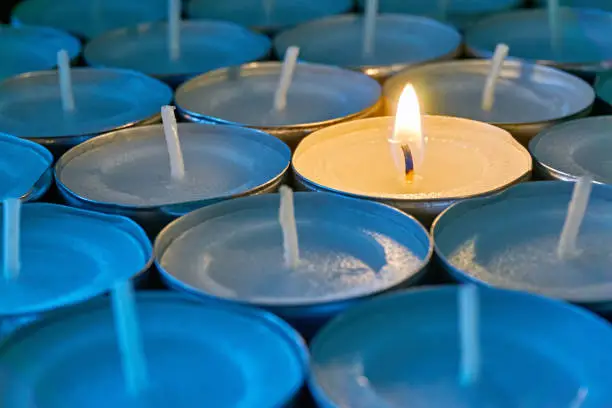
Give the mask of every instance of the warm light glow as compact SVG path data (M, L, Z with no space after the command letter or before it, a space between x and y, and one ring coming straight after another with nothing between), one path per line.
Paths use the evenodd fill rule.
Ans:
M417 174L422 164L425 147L425 141L422 129L420 109L417 95L412 85L408 83L402 92L397 105L396 118L393 133L391 140L393 146L409 145L414 162L414 170Z

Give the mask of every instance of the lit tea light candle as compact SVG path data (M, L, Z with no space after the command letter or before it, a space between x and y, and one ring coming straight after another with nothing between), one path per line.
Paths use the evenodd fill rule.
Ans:
M256 130L236 127L195 124L179 124L173 135L171 118L164 123L171 128L167 133L161 125L138 127L109 133L95 138L72 149L62 156L55 166L56 179L62 196L73 205L130 216L137 220L151 233L155 233L173 217L169 213L199 207L230 198L273 191L278 187L289 166L291 154L289 149L283 142L272 136ZM168 115L174 115L171 108Z
M612 242L612 230L608 214L612 213L612 188L604 185L591 185L587 179L572 198L573 184L564 182L535 182L516 186L496 196L459 203L447 210L435 223L433 231L437 252L447 270L457 279L505 288L533 292L577 303L604 314L609 313L612 302L612 275L609 271L611 263L608 250Z
M62 49L66 50L70 60L76 59L80 53L81 47L79 42L76 38L55 29L39 27L14 27L0 24L0 58L3 62L0 68L0 80L27 72L48 70L56 67L56 53Z
M27 0L19 3L14 9L11 16L13 24L23 24L37 26L45 26L57 28L71 33L87 40L108 31L123 27L142 23L162 20L167 17L167 0L155 0L143 2L139 0L93 0L89 1L75 0Z
M468 55L480 57L490 57L497 43L502 42L509 46L511 57L553 66L588 77L599 71L606 70L612 58L612 43L602 33L607 32L612 18L612 14L600 10L559 7L554 16L546 10L539 9L515 11L488 17L471 26L466 33L465 39Z
M368 201L351 199L330 194L293 193L284 186L281 195L274 194L241 198L199 209L174 221L159 234L155 243L156 262L164 280L170 287L208 299L219 299L266 308L289 321L305 335L310 336L326 321L348 306L382 292L414 284L422 278L431 254L431 244L426 230L413 218L390 207Z
M595 100L595 93L589 84L577 77L552 68L516 61L504 61L500 67L499 74L491 93L493 97L490 110L482 109L483 93L487 87L492 65L491 61L479 60L464 60L429 64L405 70L391 78L384 84L383 91L386 113L392 116L396 112L398 99L406 84L411 83L417 91L422 102L423 112L427 114L455 116L486 122L500 127L510 132L524 146L540 131L556 123L574 118L588 115Z
M299 184L307 189L328 191L387 202L416 216L425 223L429 223L440 212L456 200L493 193L529 177L531 170L531 158L528 152L506 131L484 123L454 117L410 115L418 110L417 99L404 99L412 104L398 107L398 120L410 116L422 121L422 131L427 147L420 153L411 144L412 154L423 154L421 170L415 169L414 180L398 177L398 172L388 140L397 128L395 117L385 117L360 120L332 126L318 131L304 139L295 152L293 165ZM411 129L419 128L412 123Z
M282 110L274 109L274 104L282 71L282 64L274 62L264 62L217 70L197 77L187 82L177 89L176 96L177 114L189 121L239 125L259 129L276 136L294 148L303 137L318 129L340 122L376 115L381 109L381 88L377 82L363 74L335 67L314 64L300 63L296 65L291 81L286 90L286 104Z
M18 273L12 273L13 279L0 279L0 334L5 335L24 322L30 321L49 311L78 303L107 292L117 279L143 278L151 263L151 244L141 228L130 220L123 217L101 214L59 205L39 203L26 203L21 206L21 211L12 211L12 220L3 219L2 228L10 228L11 232L4 231L3 245L9 245L7 239L16 240L11 244L12 264L20 265Z
M326 326L310 343L311 359L310 389L318 407L369 407L392 408L399 407L432 408L465 407L513 407L538 408L549 405L557 407L605 406L612 398L612 392L603 379L612 361L608 351L612 345L612 330L608 324L571 305L525 293L485 288L478 290L478 333L483 340L480 355L482 366L480 376L467 387L457 374L464 355L458 325L457 299L465 289L454 286L443 286L382 296L354 307Z
M306 2L290 0L226 0L222 2L211 0L191 0L187 6L187 13L191 19L210 19L230 21L267 34L273 34L279 31L301 23L329 16L347 12L352 8L353 4L351 0L310 0Z
M354 69L358 69L375 78L381 80L406 67L436 60L451 59L460 54L461 35L453 28L437 21L423 17L393 14L385 14L375 15L375 31L373 35L371 52L364 53L365 30L373 25L366 24L366 18L356 14L350 14L334 17L330 17L302 24L292 29L283 32L274 39L274 48L277 55L284 55L287 48L294 45L301 47L301 59L310 62L339 66Z
M111 69L74 68L69 75L72 92L67 92L66 86L60 87L60 73L53 71L45 71L17 76L0 82L0 129L7 133L34 141L48 148L58 157L69 148L101 133L134 125L159 122L159 108L172 100L172 91L168 86L156 80L132 71ZM74 109L65 109L65 93L72 95L74 102Z
M8 135L0 134L0 200L12 197L18 197L24 201L31 201L36 200L43 196L51 185L53 178L51 166L53 161L51 153L43 147L35 143Z
M24 408L35 400L40 408L79 408L104 403L116 407L157 407L198 408L203 406L219 408L251 408L292 406L297 403L308 368L308 352L301 338L283 321L261 310L225 305L208 306L167 292L137 294L120 306L137 312L141 335L142 357L146 359L148 385L130 393L124 384L122 363L128 350L120 348L115 337L116 325L110 302L106 297L74 308L66 313L50 316L44 321L24 328L4 343L0 358L3 380L0 384L1 400L5 408ZM142 386L142 381L133 382Z
M243 64L265 58L270 52L271 42L265 35L256 33L233 23L210 20L176 21L178 31L175 35L180 53L173 56L169 42L169 37L172 30L168 23L155 23L124 28L108 32L95 38L85 47L84 56L87 63L93 66L126 68L145 73L163 80L174 87L192 77L219 68Z

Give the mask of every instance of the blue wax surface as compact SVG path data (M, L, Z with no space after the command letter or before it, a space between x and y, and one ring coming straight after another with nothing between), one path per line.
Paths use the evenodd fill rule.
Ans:
M491 198L466 201L453 206L436 221L433 233L437 251L451 273L460 279L506 288L533 292L586 304L598 304L612 301L612 253L609 249L612 245L612 187L594 184L586 215L581 226L576 245L581 252L576 258L565 261L558 258L556 250L573 190L573 184L564 182L533 182L516 186Z
M460 346L458 329L457 286L446 286L381 296L351 309L322 330L311 343L312 366L310 384L316 399L322 407L387 408L409 407L414 408L515 408L570 407L582 388L589 392L583 407L606 407L612 398L607 372L612 363L609 350L612 345L612 331L606 322L582 310L569 305L524 293L485 289L479 289L481 373L479 381L471 388L459 384Z
M572 7L587 8L602 9L600 10L612 11L612 3L608 0L559 0L559 4L562 6ZM535 3L540 7L547 7L547 0L535 0Z
M364 55L363 50L364 25L362 16L354 14L337 16L306 23L282 33L273 40L276 54L282 57L288 47L295 45L300 47L300 59L311 62L348 67L379 66L387 66L395 64L415 64L443 57L454 52L461 43L461 35L451 27L424 17L390 14L377 16L377 26L374 51L371 55Z
M570 178L577 178L583 176L591 176L595 181L607 184L612 184L612 158L609 154L612 150L612 116L601 116L576 120L547 129L542 132L531 141L529 147L531 153L540 163L560 174Z
M0 351L0 405L5 408L37 407L42 408L129 408L136 407L159 408L238 408L284 407L302 386L306 370L306 349L298 335L283 322L267 313L253 309L196 303L170 293L137 294L137 310L147 362L150 388L138 402L126 394L111 307L108 301L95 302L78 308L67 315L24 330Z
M67 51L70 59L76 58L82 49L80 43L76 38L55 29L39 27L21 27L17 28L6 25L0 25L0 62L0 80L22 73L51 69L57 65L57 52L63 49Z
M351 0L226 0L222 1L214 0L191 0L187 6L187 13L191 19L210 19L230 21L251 28L267 30L272 30L295 25L308 21L346 12L352 8L353 4ZM266 2L270 3L270 9L266 8Z
M90 39L105 32L115 29L147 22L157 21L166 19L168 15L168 4L166 0L34 0L25 0L16 6L11 16L13 23L54 27L71 33L85 39Z
M66 113L62 107L57 71L48 71L14 77L0 83L0 129L16 136L32 138L54 138L96 134L136 123L159 114L161 107L171 102L173 93L168 86L154 79L133 71L112 69L74 68L72 72L73 90L76 110Z
M504 43L508 45L510 50L510 56L531 61L541 60L569 64L596 64L600 62L612 60L612 43L604 33L607 33L612 22L612 14L597 10L561 8L559 15L559 45L555 46L551 36L547 10L539 9L518 11L501 14L484 19L470 28L466 34L465 41L469 50L484 58L492 55L497 44Z
M155 76L184 75L184 74L195 75L223 67L237 65L261 59L268 55L270 48L270 41L266 36L252 32L247 29L232 23L209 20L182 21L180 29L180 57L176 60L170 59L168 40L168 27L166 23L158 23L116 30L96 38L85 47L84 56L88 64L95 66L117 67L131 69Z
M23 197L32 191L34 186L45 172L49 169L53 162L53 158L50 152L43 147L35 143L12 136L0 134L0 201L9 198Z
M375 203L340 197L324 193L295 193L294 201L301 262L295 270L284 265L282 229L278 220L279 194L273 194L236 199L204 208L188 214L172 224L156 241L156 258L164 276L171 284L182 289L210 296L251 303L271 305L303 305L339 301L365 296L393 287L416 276L428 261L431 254L430 241L425 229L412 218L390 207Z
M13 316L21 314L40 312L79 302L107 292L117 280L128 279L143 271L151 256L151 244L141 228L126 218L100 214L59 205L40 203L28 203L23 205L21 212L21 269L19 277L11 282L0 278L0 316Z

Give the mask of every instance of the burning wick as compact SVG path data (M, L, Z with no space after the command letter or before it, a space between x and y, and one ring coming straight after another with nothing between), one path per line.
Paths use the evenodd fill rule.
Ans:
M576 243L580 227L585 216L592 188L592 178L584 176L578 179L574 187L572 196L563 228L559 241L557 249L557 255L562 260L568 260L579 255Z

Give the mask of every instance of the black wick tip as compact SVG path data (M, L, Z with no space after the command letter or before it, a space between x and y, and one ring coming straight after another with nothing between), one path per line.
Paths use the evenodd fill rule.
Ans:
M414 163L412 154L410 148L408 144L402 144L401 147L404 156L405 166L405 172L406 176L411 176L414 170Z

